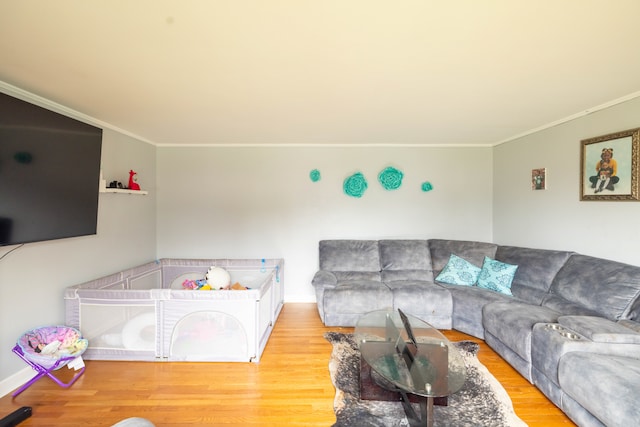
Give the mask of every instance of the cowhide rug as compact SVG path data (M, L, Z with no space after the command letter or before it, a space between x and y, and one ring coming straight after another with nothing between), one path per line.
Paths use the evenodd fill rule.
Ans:
M502 386L477 359L478 344L468 341L454 343L462 355L467 367L467 379L461 390L448 397L448 406L434 406L434 426L453 426L458 427L471 426L512 427L527 426L514 412L510 398ZM334 345L329 365L330 376L336 389L334 408L336 415L335 427L386 427L409 426L402 404L398 402L360 400L360 354L352 334L333 332L327 332L324 337Z

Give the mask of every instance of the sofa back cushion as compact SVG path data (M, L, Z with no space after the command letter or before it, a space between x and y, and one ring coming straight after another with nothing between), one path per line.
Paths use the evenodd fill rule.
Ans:
M558 273L555 278L550 289L551 293L596 312L603 316L612 320L628 319L635 320L640 318L640 267L622 263L584 255L574 254L568 260Z
M323 240L319 242L319 269L331 271L378 272L381 270L380 266L378 240Z
M564 315L587 316L602 316L599 312L589 309L582 305L577 304L555 294L550 293L544 296L541 306L548 308Z
M376 271L336 271L332 271L332 272L336 278L337 283L351 282L362 281L376 281L381 282L381 276L380 272Z
M451 254L454 254L479 267L483 266L484 257L495 258L497 244L490 243L471 241L431 239L429 245L434 277L438 275L448 262Z
M572 252L526 248L522 247L506 246L498 246L495 256L497 260L510 264L518 266L512 283L511 290L514 296L521 299L534 304L541 304L544 297L547 294L556 275L572 254Z
M408 280L418 280L433 281L433 275L428 240L379 240L380 262L382 270L382 281Z

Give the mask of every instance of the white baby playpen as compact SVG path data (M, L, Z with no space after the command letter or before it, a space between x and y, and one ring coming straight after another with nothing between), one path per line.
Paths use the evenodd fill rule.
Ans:
M79 285L67 288L65 292L66 324L79 329L90 344L82 357L88 360L248 361L258 362L283 305L283 259L162 259ZM208 269L213 266L222 268L230 274L232 283L240 290L195 290L182 287L185 282L203 280Z

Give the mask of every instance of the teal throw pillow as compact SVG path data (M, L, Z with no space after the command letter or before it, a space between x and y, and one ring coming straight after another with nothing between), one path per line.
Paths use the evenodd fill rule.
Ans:
M473 286L476 282L481 269L475 265L452 253L447 264L436 278L436 281L448 284L458 285Z
M477 284L478 287L487 289L507 295L512 295L511 289L511 285L518 266L504 263L485 256L481 271L478 277Z

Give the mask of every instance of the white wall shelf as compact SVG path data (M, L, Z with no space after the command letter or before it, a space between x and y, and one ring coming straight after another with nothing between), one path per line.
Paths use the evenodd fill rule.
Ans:
M149 191L134 190L115 188L110 188L106 187L106 181L102 177L102 170L100 170L99 191L101 193L111 193L126 194L147 195Z
M100 191L102 193L111 193L128 194L143 195L147 195L149 191L133 190L124 189L110 188L101 188Z

